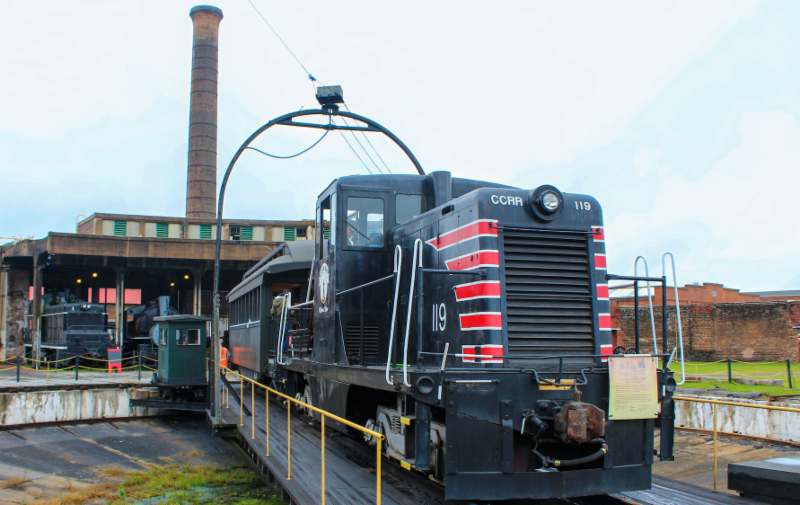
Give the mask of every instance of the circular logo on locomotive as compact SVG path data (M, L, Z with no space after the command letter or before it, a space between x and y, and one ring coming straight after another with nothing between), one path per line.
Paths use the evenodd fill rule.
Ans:
M328 289L330 278L329 268L327 263L323 263L321 267L320 267L318 283L320 296L321 305L325 305L326 301L327 301Z

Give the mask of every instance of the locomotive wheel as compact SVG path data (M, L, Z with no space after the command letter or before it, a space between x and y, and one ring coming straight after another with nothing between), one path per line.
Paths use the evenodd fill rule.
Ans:
M613 350L613 354L624 354L626 350L627 349L623 346L616 346Z

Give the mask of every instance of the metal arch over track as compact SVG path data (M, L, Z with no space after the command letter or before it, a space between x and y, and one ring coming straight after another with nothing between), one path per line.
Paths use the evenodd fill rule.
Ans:
M425 175L423 168L409 148L395 135L388 129L376 122L363 116L346 111L340 111L336 106L330 106L323 109L314 109L295 111L273 119L258 129L242 144L233 157L226 170L219 193L217 215L217 235L216 239L213 296L214 297L212 339L213 355L212 378L211 411L214 421L220 416L220 403L217 393L220 389L218 360L221 352L218 332L219 324L219 283L221 240L222 220L225 193L228 180L236 163L242 154L254 140L271 127L280 125L330 130L340 130L382 133L392 140L408 157L420 175ZM348 118L367 125L366 127L336 125L331 121L327 124L293 122L294 117L319 116Z

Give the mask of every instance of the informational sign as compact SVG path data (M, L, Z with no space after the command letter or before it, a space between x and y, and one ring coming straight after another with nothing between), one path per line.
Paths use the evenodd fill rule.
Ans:
M657 357L645 356L629 356L609 356L608 360L610 380L610 390L608 418L612 420L649 419L658 417L657 361Z

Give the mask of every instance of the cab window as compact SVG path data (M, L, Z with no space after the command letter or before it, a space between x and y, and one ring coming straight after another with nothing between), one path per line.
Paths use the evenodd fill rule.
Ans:
M318 258L322 259L330 255L330 250L335 243L335 238L336 232L335 228L336 218L336 194L333 193L323 201L318 209L316 232L316 236L318 247Z
M425 206L425 201L424 196L416 195L396 194L396 220L398 224L408 221L422 214L426 211Z
M349 197L347 201L347 209L344 224L345 230L345 241L347 246L362 247L382 247L384 243L384 200L376 198Z

